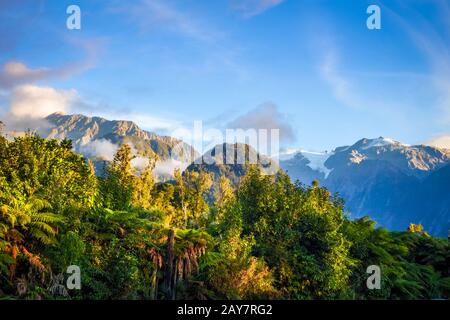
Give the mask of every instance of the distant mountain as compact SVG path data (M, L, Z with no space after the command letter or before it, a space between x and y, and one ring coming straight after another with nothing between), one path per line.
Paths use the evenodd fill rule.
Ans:
M259 153L252 147L246 144L239 143L233 144L224 143L215 146L188 166L186 170L191 171L197 171L202 170L213 174L214 180L217 181L221 176L225 176L230 179L233 184L237 185L241 177L245 175L248 164L253 164L258 166L264 173L271 174L276 173L279 169L275 162L268 157Z
M450 217L449 194L445 195L445 190L450 191L449 167L450 161L450 150L421 145L410 146L391 139L381 137L376 139L362 139L350 146L340 147L329 153L314 153L303 151L284 153L280 158L280 165L293 179L309 184L316 179L333 192L337 192L345 199L347 208L351 213L353 217L368 215L385 227L396 230L404 230L411 222L424 224L425 228L434 234L447 235Z
M299 180L307 184L311 183L314 180L319 180L321 181L328 177L329 174L332 170L325 166L326 160L334 153L322 152L324 153L317 152L313 152L302 150L297 151L295 150L288 150L288 151L280 155L280 165L283 170L287 171L293 180Z
M89 117L81 114L67 115L60 113L55 113L44 118L49 125L38 131L47 138L63 139L65 138L73 140L74 151L85 155L94 161L97 173L101 173L104 166L105 161L111 160L115 152L120 145L127 143L131 145L138 158L136 160L136 166L145 165L145 157L158 155L160 165L157 169L157 175L162 179L168 179L174 167L179 166L183 169L194 159L198 157L199 155L194 148L180 140L166 136L161 136L155 133L146 131L140 128L133 121L109 120L99 117Z
M423 182L419 192L410 198L420 198L429 199L429 201L423 201L419 208L420 212L423 212L423 217L424 223L429 223L431 228L430 231L433 233L445 236L450 230L450 220L449 216L450 206L450 163L431 173Z

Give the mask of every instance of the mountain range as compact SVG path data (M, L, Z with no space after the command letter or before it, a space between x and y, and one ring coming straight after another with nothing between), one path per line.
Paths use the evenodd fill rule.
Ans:
M125 143L131 145L134 155L133 164L137 169L141 169L148 163L147 158L156 156L158 160L155 172L159 180L166 180L171 179L174 168L185 169L192 161L200 156L190 145L172 137L159 135L142 129L132 121L118 120L109 120L99 117L90 117L80 114L66 115L62 113L52 113L40 122L38 127L30 129L35 131L43 137L51 139L68 139L72 140L74 151L82 154L93 161L97 175L102 175L106 162L111 161L119 146ZM12 135L21 134L16 132Z
M345 201L347 209L354 218L368 215L381 225L393 230L405 230L409 223L422 223L430 233L445 236L450 228L450 150L421 145L410 146L388 138L379 137L375 139L362 139L350 146L339 147L331 152L315 153L301 150L297 151L290 150L280 156L280 165L293 179L308 184L315 180L319 180L321 185L333 192L337 192Z
M219 145L201 155L191 146L180 140L143 130L132 121L107 120L99 117L88 117L80 114L72 115L54 113L45 118L46 126L38 129L39 134L47 138L72 139L74 150L84 155L94 161L97 173L101 174L104 163L111 160L119 145L126 143L131 145L136 157L133 161L136 167L145 165L147 156L157 155L159 159L156 170L157 177L161 180L171 180L174 168L185 170L204 170L212 173L216 181L222 175L227 176L235 185L245 173L244 161L255 158L260 168L273 172L280 168L287 172L292 179L308 185L315 179L332 192L337 193L344 199L346 208L352 219L368 215L380 225L393 230L405 230L410 223L421 223L430 234L446 236L450 227L450 150L423 145L410 146L389 138L361 139L352 145L339 147L329 152L313 152L302 150L288 150L279 155L279 167L275 164L274 160L260 154L250 146L242 144L227 144ZM243 162L236 162L239 151L244 152ZM234 160L230 165L229 157Z

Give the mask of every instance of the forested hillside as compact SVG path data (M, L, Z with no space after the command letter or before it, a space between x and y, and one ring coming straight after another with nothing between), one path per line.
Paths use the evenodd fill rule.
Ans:
M157 184L152 173L156 160L149 157L146 169L137 174L131 164L133 153L129 145L123 143L101 177L95 175L92 163L72 151L71 140L47 140L30 134L10 141L0 136L0 299L410 299L450 298L450 245L448 239L431 237L418 225L405 226L405 232L390 232L383 228L375 229L375 223L366 217L352 221L347 218L343 201L315 182L311 187L292 182L281 170L275 175L263 175L258 167L248 166L236 186L223 176L216 179L204 170L176 172L174 181ZM55 280L71 265L78 265L81 271L81 290L55 286ZM378 265L381 269L381 289L369 290L366 285L368 265ZM213 201L205 201L215 183Z

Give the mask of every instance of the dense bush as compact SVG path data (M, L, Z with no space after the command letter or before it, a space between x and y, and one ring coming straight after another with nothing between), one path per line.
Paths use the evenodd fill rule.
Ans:
M322 299L421 299L448 298L450 294L450 246L447 239L434 238L414 226L404 232L392 232L379 228L368 217L352 221L346 218L343 201L315 183L310 187L292 182L283 171L274 176L263 176L257 168L249 167L236 190L225 176L213 188L215 201L211 201L213 178L205 172L176 172L174 182L156 183L152 175L155 159L149 159L148 167L138 174L131 168L132 152L126 144L121 147L101 178L95 176L92 164L73 152L70 141L44 140L31 134L11 141L0 137L0 297L27 299ZM66 268L75 264L81 268L81 290L65 289ZM381 290L369 290L366 285L368 265L379 265L382 271Z

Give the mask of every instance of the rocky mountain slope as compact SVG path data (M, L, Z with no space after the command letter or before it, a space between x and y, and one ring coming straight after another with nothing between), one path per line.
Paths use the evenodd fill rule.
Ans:
M450 192L445 194L450 188L449 170L450 160L450 150L421 145L410 146L391 139L381 137L376 139L362 139L350 146L340 147L329 153L317 153L316 157L312 158L310 153L304 151L292 152L281 157L280 165L293 179L309 184L316 179L333 192L337 192L345 199L347 208L351 213L353 217L368 215L382 225L391 229L403 230L411 223L422 223L429 232L445 236L450 228L450 206L447 205Z
M272 160L266 156L259 154L255 149L248 145L239 143L233 144L223 143L225 144L220 144L209 150L205 154L198 158L191 164L187 168L186 170L198 171L201 170L212 173L215 181L217 181L221 176L225 176L230 179L233 184L237 185L241 177L245 175L248 164L258 165L262 171L267 174L275 174L279 169L278 165Z
M42 137L52 139L68 139L72 140L74 151L82 154L93 161L97 174L101 175L107 162L112 160L116 151L124 143L131 145L135 158L132 163L138 171L148 163L148 157L154 157L158 159L155 170L155 174L159 180L166 180L171 179L175 168L183 170L195 159L200 156L191 145L172 137L159 135L142 129L132 121L114 120L109 120L99 117L90 117L80 114L66 115L62 113L54 113L41 120L33 122L26 129L36 132ZM24 130L9 130L5 135L12 137L23 135Z
M141 129L133 121L113 120L108 120L98 117L88 117L80 114L70 115L66 115L59 113L54 113L45 118L51 125L46 136L48 138L62 139L67 138L72 140L76 150L81 151L85 150L87 146L95 141L108 141L114 144L130 143L136 150L139 155L149 155L156 154L162 161L171 158L181 161L190 161L199 154L189 145L177 139L171 137L158 135Z

